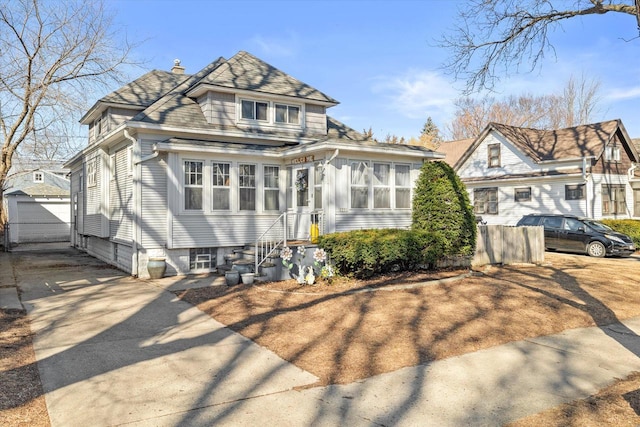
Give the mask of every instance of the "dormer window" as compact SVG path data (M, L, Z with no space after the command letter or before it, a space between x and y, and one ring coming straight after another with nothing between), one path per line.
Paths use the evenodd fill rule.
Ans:
M268 121L268 102L263 102L248 100L242 100L242 118L244 119L262 121Z
M300 124L300 107L298 106L279 104L275 104L275 123Z
M33 177L33 182L36 183L43 183L44 181L44 176L42 172L34 172Z

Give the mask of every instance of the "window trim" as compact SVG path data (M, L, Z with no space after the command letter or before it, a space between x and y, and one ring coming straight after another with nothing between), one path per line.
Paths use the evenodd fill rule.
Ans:
M621 162L621 151L620 147L614 145L610 145L605 147L605 161L608 162L616 163Z
M393 166L393 209L408 210L412 209L412 194L411 171L412 169L411 164L405 163L394 163ZM409 180L408 185L404 186L398 185L397 178L397 166L408 167L408 172L407 170ZM409 205L406 207L397 207L397 189L404 190L409 190Z
M602 214L613 215L618 215L625 214L627 210L627 205L626 184L601 184L602 213ZM606 195L607 193L609 205L608 205L609 209L605 209L605 189L607 190ZM623 196L623 200L618 200L617 195L620 191ZM611 196L612 192L614 194L614 198L612 200ZM613 207L613 210L610 209Z
M262 180L263 204L262 208L263 212L279 212L280 210L280 166L271 164L262 164L262 173L263 171ZM268 191L272 192L277 191L277 195L276 199L277 207L274 209L267 209L266 205L267 195ZM272 187L267 186L266 176L267 168L274 168L275 170L276 186Z
M88 160L86 164L87 178L86 180L87 188L96 187L97 185L97 158L93 158Z
M36 183L44 183L44 173L41 171L34 171L33 174L33 182Z
M237 181L236 186L238 193L238 199L237 212L257 212L258 178L258 169L256 163L247 163L249 162L242 163L238 162L236 168L237 166ZM253 187L245 186L241 186L241 174L242 166L253 166ZM242 209L242 204L241 189L254 189L253 209Z
M373 209L392 209L391 195L392 197L392 180L391 176L393 172L395 175L395 169L393 168L391 163L385 162L372 162L371 169L371 184L373 191ZM375 165L380 165L387 166L388 168L387 184L385 185L375 183ZM379 207L376 206L376 189L388 189L388 205Z
M474 188L474 194L473 208L475 214L490 215L499 215L499 196L498 187L484 187L482 188ZM483 201L478 199L478 194L483 192L487 194L487 197L491 193L495 193L495 212L490 212L490 202L489 197ZM479 202L483 202L483 207L482 211L478 210Z
M352 210L356 210L371 209L371 205L372 201L370 196L372 184L371 173L371 166L369 160L358 160L354 159L349 161L349 208ZM366 181L366 185L353 184L353 165L357 163L358 169L361 164L365 164ZM353 196L353 188L366 188L366 193L367 197L366 202L366 206L362 207L354 207L353 204L354 201Z
M531 201L532 199L532 192L531 187L517 187L515 188L514 189L514 201L517 202L522 202ZM528 197L524 198L520 197L519 199L519 192L528 192Z
M501 144L497 143L493 143L495 144L488 144L487 147L487 153L488 157L487 160L488 168L497 168L501 167ZM497 148L497 155L495 156L492 155L492 150L493 148ZM497 164L492 164L492 159L496 159L497 160Z
M205 161L201 159L197 160L196 159L192 159L182 158L182 190L183 188L182 207L184 212L193 213L200 213L205 211L205 192L206 180ZM186 164L189 163L201 163L201 178L202 182L200 185L196 184L187 184L187 177ZM201 207L197 209L187 208L186 199L186 188L201 188L201 202L200 200Z
M585 184L566 184L565 187L565 200L569 201L574 200L584 200L585 198L585 192L586 188ZM569 197L570 193L570 191L579 191L579 195L575 197Z
M232 211L231 190L232 192L232 168L233 166L231 162L228 162L212 160L209 164L210 170L211 182L210 186L211 191L210 204L210 208L212 212L228 212ZM220 208L214 207L213 188L221 189L225 189L227 192L227 202L228 208ZM226 175L227 185L216 185L217 180L214 176L215 170L213 165L226 165L228 168L227 175L222 174L223 179Z

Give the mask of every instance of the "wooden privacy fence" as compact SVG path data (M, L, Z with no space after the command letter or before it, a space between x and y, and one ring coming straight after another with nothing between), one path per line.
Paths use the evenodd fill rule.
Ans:
M544 262L544 231L542 226L527 226L519 227L499 225L485 225L478 227L478 235L475 254L472 265L500 264L529 263L537 264Z

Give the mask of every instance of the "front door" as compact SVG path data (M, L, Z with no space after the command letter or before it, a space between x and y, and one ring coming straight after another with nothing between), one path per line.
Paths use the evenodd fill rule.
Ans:
M312 162L300 165L292 166L287 169L287 173L288 177L287 182L287 206L289 230L289 237L294 240L309 240L311 223L311 214L314 208L314 170Z

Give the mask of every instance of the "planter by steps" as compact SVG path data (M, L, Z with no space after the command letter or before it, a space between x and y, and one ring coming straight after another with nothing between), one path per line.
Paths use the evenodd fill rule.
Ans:
M240 273L236 270L229 270L225 272L225 281L227 285L227 286L231 286L238 285L240 281Z
M241 276L243 284L248 285L253 284L253 283L255 279L255 274L253 273L243 273L245 274L241 274Z

